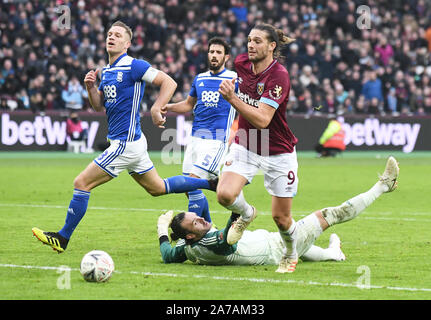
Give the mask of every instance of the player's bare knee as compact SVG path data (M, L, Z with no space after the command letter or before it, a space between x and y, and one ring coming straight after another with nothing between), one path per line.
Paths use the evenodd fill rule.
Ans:
M166 194L165 188L164 187L154 186L155 187L147 188L146 189L146 190L151 196L156 197Z
M217 189L217 199L220 204L224 206L228 206L232 204L235 200L237 195L234 194L231 190L221 189Z
M73 184L74 188L76 189L83 190L87 190L88 188L87 184L86 183L84 178L80 175L79 175L74 179Z
M323 231L325 231L328 227L329 229L329 225L328 223L323 216L322 211L318 210L319 211L315 211L314 214L317 218Z
M292 219L291 216L282 215L278 214L273 214L273 219L278 228L282 230L288 230L290 227L292 223Z

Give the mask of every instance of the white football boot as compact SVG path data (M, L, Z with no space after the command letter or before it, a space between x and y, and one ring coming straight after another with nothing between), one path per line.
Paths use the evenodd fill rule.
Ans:
M341 241L339 237L334 233L330 235L329 242L329 248L333 249L335 253L334 261L343 261L347 259L341 249Z
M385 185L387 186L387 190L384 192L391 192L397 188L397 180L399 173L399 167L398 163L394 157L390 156L387 161L386 165L385 170L381 176L379 176L379 181Z

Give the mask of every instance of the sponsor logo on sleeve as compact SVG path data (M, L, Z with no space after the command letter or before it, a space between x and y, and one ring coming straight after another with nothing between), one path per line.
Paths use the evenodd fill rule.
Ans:
M275 88L269 91L269 95L272 99L277 100L281 98L282 94L283 91L281 86L277 85L276 84Z

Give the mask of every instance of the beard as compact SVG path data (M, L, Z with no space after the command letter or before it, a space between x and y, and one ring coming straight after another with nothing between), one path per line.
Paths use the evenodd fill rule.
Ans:
M253 62L254 63L260 62L261 61L265 59L266 57L265 55L261 54L256 54L252 57L248 56L249 57L249 61Z
M263 47L258 50L254 50L254 54L251 58L249 53L248 56L248 57L250 61L254 63L258 63L264 60L269 56L271 55L272 57L272 53L269 49L269 47Z
M215 64L213 63L217 61L212 61L208 60L209 68L212 71L216 71L220 69L224 64L225 60L223 58L219 63L215 63Z

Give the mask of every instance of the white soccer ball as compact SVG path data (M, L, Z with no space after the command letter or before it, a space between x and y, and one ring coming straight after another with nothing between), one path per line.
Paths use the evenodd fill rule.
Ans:
M99 250L94 250L87 253L83 258L81 262L80 269L81 274L86 281L93 282L105 282L109 280L114 270L114 263L112 259L109 254L103 251Z

